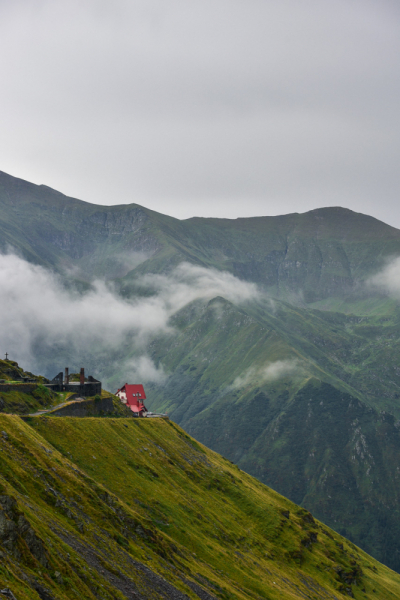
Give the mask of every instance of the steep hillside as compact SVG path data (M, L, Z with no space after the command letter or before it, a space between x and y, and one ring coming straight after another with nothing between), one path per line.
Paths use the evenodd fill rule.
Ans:
M58 395L41 384L48 382L48 379L42 376L37 376L30 372L25 371L19 366L17 362L10 360L0 360L0 412L21 414L25 414L51 406L62 400Z
M400 495L400 483L397 470L400 459L399 408L398 400L400 385L398 369L400 330L396 314L379 325L377 317L360 320L351 316L298 309L276 302L270 312L238 308L220 297L205 305L198 303L182 310L173 321L177 334L153 341L152 346L154 361L160 360L171 375L163 385L147 385L150 409L165 411L194 437L225 456L262 481L310 510L319 518L346 535L380 560L399 571L398 538L400 523L397 502Z
M202 442L239 464L242 468L305 507L388 565L400 571L399 516L397 509L398 484L400 397L400 313L397 300L366 286L364 281L382 267L386 258L400 255L400 231L374 219L342 208L321 209L302 214L246 219L191 219L180 221L136 205L106 207L93 205L0 173L0 248L7 249L10 245L26 258L60 273L64 286L87 290L96 276L112 280L114 292L133 304L140 298L156 302L163 293L152 288L144 274L171 274L162 285L179 287L180 280L170 276L181 262L228 272L245 281L257 283L260 293L253 301L237 302L215 294L195 300L190 295L175 309L172 294L159 300L169 306L168 333L162 335L145 332L138 345L134 328L110 348L105 339L84 334L75 346L73 325L68 341L53 336L51 343L38 335L31 350L41 371L52 376L61 362L78 368L80 360L113 391L136 376L133 366L144 357L153 368L146 383L149 409L163 411ZM41 398L28 409L46 404Z
M330 529L314 520L310 514L264 486L221 457L199 445L171 422L152 420L31 418L28 425L17 417L0 416L0 453L0 537L1 541L0 588L9 588L19 600L33 599L156 598L194 599L301 598L335 600L343 597L396 599L400 593L400 576L380 564Z

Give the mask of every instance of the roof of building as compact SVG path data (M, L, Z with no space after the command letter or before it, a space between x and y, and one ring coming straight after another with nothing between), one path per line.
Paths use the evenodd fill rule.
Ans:
M127 384L127 383L120 389L119 389L117 393L120 391L125 391L126 394L128 399L131 395L132 396L136 397L142 400L146 400L146 397L143 385L141 384Z

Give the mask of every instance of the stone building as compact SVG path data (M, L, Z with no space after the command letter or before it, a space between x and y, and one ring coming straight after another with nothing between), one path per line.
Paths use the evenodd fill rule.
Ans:
M81 368L79 381L70 381L69 368L65 368L65 375L61 372L52 379L49 384L44 384L49 388L56 392L62 392L64 391L76 393L77 396L86 397L98 395L101 395L101 382L91 376L85 377L84 368Z

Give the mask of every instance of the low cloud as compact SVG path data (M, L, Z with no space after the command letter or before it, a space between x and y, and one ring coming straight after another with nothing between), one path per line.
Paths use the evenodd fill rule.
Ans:
M298 359L290 359L288 360L281 360L266 364L262 366L250 367L234 380L233 384L228 388L231 390L241 389L252 383L253 384L261 384L283 378L287 376L293 376L301 374L304 369Z
M167 376L162 365L161 364L158 368L151 359L147 355L143 355L136 358L132 358L128 360L123 364L122 373L121 377L127 381L134 381L132 380L140 381L153 382L161 385L166 382Z
M146 344L151 336L164 332L173 332L169 322L174 313L196 299L205 299L220 295L235 303L248 301L258 296L257 286L239 280L230 274L182 263L167 275L146 275L140 279L140 285L149 287L152 292L150 297L121 298L111 284L98 280L93 282L91 290L83 294L66 289L61 278L43 267L29 263L14 254L2 254L0 258L0 304L2 308L0 319L2 350L26 367L33 371L44 362L38 360L34 349L41 348L47 356L51 354L56 360L58 352L66 350L79 361L82 357L95 355L101 350L117 351L128 354L134 350L136 355L143 353L141 357L132 359L130 369L143 379L161 381L165 375L161 367L156 368L145 352Z
M368 288L383 292L392 297L400 300L400 257L392 257L386 264L381 271L368 279L366 283Z
M146 287L152 289L166 298L166 304L170 309L177 306L182 307L193 300L211 298L217 296L222 296L233 303L242 303L259 297L259 291L255 284L240 280L228 272L205 268L182 262L170 275L149 274L142 277L140 281Z

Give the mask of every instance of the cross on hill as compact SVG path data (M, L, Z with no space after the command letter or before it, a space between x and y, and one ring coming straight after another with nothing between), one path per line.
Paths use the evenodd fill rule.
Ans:
M5 355L7 361L8 359L8 353L6 351Z

